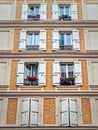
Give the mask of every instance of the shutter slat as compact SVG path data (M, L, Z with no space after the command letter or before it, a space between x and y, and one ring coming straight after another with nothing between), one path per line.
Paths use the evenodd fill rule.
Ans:
M59 50L59 31L58 30L54 30L53 32L52 41L53 50Z
M46 62L39 62L39 85L44 86L42 85L46 85Z
M60 63L58 62L53 62L53 85L57 85L55 86L60 85Z
M20 32L19 45L19 50L25 50L26 48L27 37L26 36L26 30L21 30Z
M46 50L46 30L40 30L40 42L39 49L42 50Z
M18 62L17 67L17 81L16 82L17 86L25 84L24 83L24 62Z
M52 19L54 20L58 20L59 14L58 3L53 3L52 6Z
M28 4L27 3L23 3L22 5L21 18L23 20L27 20L28 14Z
M73 98L71 98L69 99L70 113L70 126L77 126L78 125L77 118L77 107L76 106L77 100Z
M41 20L46 20L46 4L45 3L41 3L40 8L40 16Z
M76 3L72 3L71 6L71 16L72 20L78 20L78 16L77 5Z
M31 102L30 115L30 126L37 126L38 124L38 115L39 113L38 110L39 112L38 108L39 106L38 105L39 101L37 99L31 98Z
M21 119L21 125L25 127L28 126L29 126L29 114L30 102L30 98L28 98L23 100L22 101L22 106Z
M68 102L68 98L62 98L60 102L61 102L61 125L64 126L69 126L69 113Z
M82 72L81 68L82 70L81 66L81 62L74 62L74 68L75 80L75 84L78 85L82 85Z
M80 50L80 43L79 34L79 30L73 30L72 33L72 37L73 49L76 50Z

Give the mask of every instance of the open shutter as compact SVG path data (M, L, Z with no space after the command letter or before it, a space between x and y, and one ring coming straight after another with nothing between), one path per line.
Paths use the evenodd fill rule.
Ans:
M64 126L69 126L69 113L68 102L68 98L62 98L61 101L61 125Z
M28 4L27 3L23 3L22 5L21 18L23 20L27 20L28 14Z
M40 16L41 20L46 20L46 4L45 3L41 3L40 8Z
M24 83L24 62L18 62L17 67L17 81L16 82L17 86L25 84Z
M31 98L31 102L30 115L30 126L37 126L38 124L38 113L39 109L38 111L38 105L39 101L36 99Z
M54 20L58 20L59 14L58 3L53 3L52 6L52 19Z
M81 62L75 62L74 64L74 68L75 80L75 84L78 85L82 85L82 73L81 66Z
M42 85L46 85L46 62L39 62L39 85L44 86Z
M77 100L73 98L70 98L69 100L69 104L70 110L69 108L70 112L70 126L77 126L78 125L77 120L77 107L76 106Z
M77 5L76 3L72 3L71 6L71 16L72 20L78 20L78 16Z
M26 48L26 44L27 40L26 35L26 30L21 30L20 32L19 45L19 50L25 50Z
M60 63L55 61L54 63L53 61L53 85L60 85Z
M40 42L39 49L42 50L46 50L46 30L40 30Z
M53 50L59 50L59 31L58 30L54 30L53 32L52 41Z
M72 37L73 49L76 50L80 50L80 43L79 34L79 30L73 30L72 33Z
M30 98L29 98L22 100L22 106L21 119L21 125L24 126L29 126L29 116L30 102Z

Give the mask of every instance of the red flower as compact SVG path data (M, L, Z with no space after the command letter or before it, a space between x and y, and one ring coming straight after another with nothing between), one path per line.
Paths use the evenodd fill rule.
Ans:
M28 77L28 80L31 81L36 81L38 79L35 77Z

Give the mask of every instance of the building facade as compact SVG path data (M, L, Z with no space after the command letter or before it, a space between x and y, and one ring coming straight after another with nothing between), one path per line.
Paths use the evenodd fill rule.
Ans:
M98 5L98 0L0 0L0 75L0 97L0 130L49 130L51 129L56 130L98 130L98 78L96 77L98 73Z

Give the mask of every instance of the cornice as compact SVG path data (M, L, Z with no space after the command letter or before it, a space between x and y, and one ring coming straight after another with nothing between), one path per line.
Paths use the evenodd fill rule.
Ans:
M49 97L53 96L51 97L55 96L53 97L58 96L98 96L98 91L94 90L96 91L90 91L92 90L88 91L87 90L77 91L61 91L63 92L59 91L54 91L56 90L52 91L41 91L39 92L35 91L31 91L27 92L23 91L9 90L11 91L8 91L4 92L6 91L1 91L0 94L0 96L4 96L5 98L5 96L10 97L14 96L15 97L19 96L17 97L22 96L42 96L40 97L51 96Z
M33 21L19 20L1 20L0 23L0 28L4 28L5 27L10 28L8 27L17 28L26 28L24 27L33 28L33 27L36 28L34 27L38 28L45 27L43 28L51 27L49 28L53 27L51 28L55 27L57 28L62 27L60 28L67 27L71 27L69 28L74 27L83 27L87 28L89 27L91 28L98 27L98 20L85 20L71 21L56 21L52 20L42 21Z
M67 51L68 52L64 51L66 52L62 51L64 52L58 52L46 53L43 51L44 52L35 53L37 52L33 53L35 52L24 53L26 52L11 53L6 53L8 52L5 53L1 52L0 55L1 60L2 59L6 58L11 59L16 59L25 58L23 59L28 58L35 58L33 59L38 58L49 58L47 59L56 58L81 58L85 59L94 58L98 58L98 52L89 52L81 53L74 51L76 52L71 51L73 52Z

